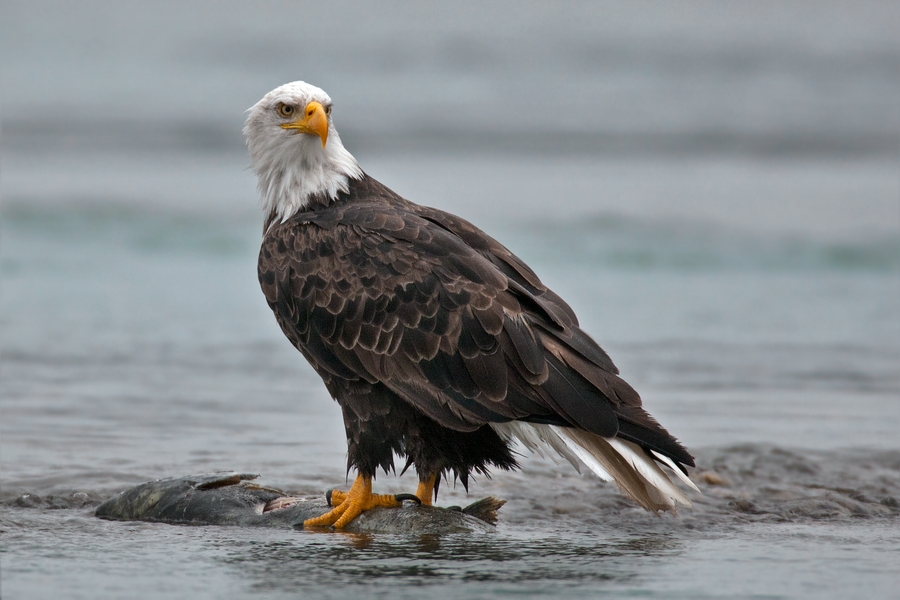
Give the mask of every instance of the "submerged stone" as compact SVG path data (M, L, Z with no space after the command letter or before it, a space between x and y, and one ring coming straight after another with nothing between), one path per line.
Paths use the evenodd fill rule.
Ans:
M156 522L187 525L214 525L295 528L302 528L303 521L320 515L330 510L325 498L292 498L288 501L275 503L283 508L265 511L266 505L287 497L283 491L251 483L258 475L228 472L165 479L144 483L124 491L102 503L94 512L97 517L109 520ZM458 507L443 508L406 504L401 508L377 508L362 514L341 531L354 533L407 533L430 534L492 531L497 511L505 502L495 498L485 498L463 509Z

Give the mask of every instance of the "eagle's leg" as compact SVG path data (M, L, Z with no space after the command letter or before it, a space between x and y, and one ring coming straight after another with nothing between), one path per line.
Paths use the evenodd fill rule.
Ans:
M432 475L424 479L420 479L415 495L419 500L421 505L427 506L431 506L433 501L435 484L437 479L437 475ZM343 503L348 496L348 492L335 489L326 493L326 498L330 506L337 506ZM406 494L401 494L400 499L409 499Z
M423 479L420 475L420 480L415 494L424 506L431 506L433 500L435 487L437 479L437 474L433 474Z
M358 475L349 491L341 494L340 500L332 510L319 517L304 521L304 528L332 526L336 529L341 529L362 513L376 507L400 507L402 502L393 495L387 494L372 494L372 478ZM339 500L334 491L331 496L332 506Z

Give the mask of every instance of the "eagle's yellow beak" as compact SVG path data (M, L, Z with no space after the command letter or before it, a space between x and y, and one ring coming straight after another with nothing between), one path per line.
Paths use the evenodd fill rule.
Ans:
M325 147L328 134L328 122L327 115L323 106L318 102L313 101L306 106L301 117L292 122L282 124L281 127L285 129L293 129L301 133L313 134L319 136L322 142L323 149Z

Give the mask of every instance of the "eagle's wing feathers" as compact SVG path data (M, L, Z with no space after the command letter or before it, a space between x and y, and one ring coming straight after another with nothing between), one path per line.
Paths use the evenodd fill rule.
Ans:
M620 432L641 444L646 436L652 448L681 462L690 456L641 407L639 395L621 379L609 356L579 328L572 308L545 287L532 270L506 248L464 220L433 209L379 203L375 206L357 202L296 217L271 229L261 249L259 274L262 287L282 329L328 383L331 377L382 384L445 426L462 431L473 430L486 423L519 420L578 427L608 438Z
M640 396L628 383L618 377L619 371L609 356L592 338L579 328L576 315L564 300L540 282L536 274L520 259L501 244L464 219L433 208L415 206L418 213L429 220L455 234L494 263L509 278L508 285L515 293L516 301L529 312L528 327L539 332L542 344L530 345L537 364L545 363L545 350L587 380L610 402L618 420L618 435L646 447L671 457L684 464L693 465L693 458L642 406ZM506 352L508 358L515 357L514 353ZM527 371L520 367L518 371L523 374ZM544 319L532 318L539 315Z

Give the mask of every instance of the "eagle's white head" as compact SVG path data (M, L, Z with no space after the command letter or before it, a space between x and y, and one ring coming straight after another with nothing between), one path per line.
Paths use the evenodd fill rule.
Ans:
M334 199L339 193L348 191L348 180L361 178L364 174L356 160L343 146L331 118L332 100L322 89L301 81L296 81L278 87L267 94L251 108L243 130L250 153L251 165L257 176L265 214L273 222L282 222L306 206L312 197Z

